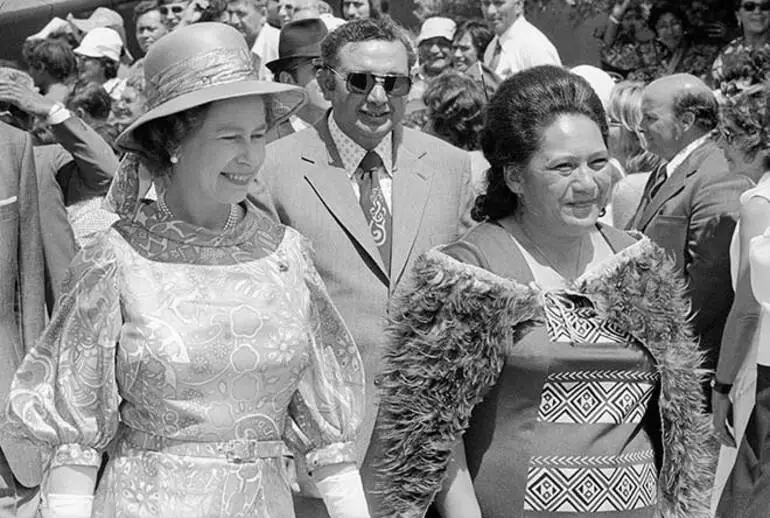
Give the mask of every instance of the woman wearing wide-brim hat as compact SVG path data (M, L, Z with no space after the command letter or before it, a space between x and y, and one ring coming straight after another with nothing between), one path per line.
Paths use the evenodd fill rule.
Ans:
M368 517L352 448L363 409L363 372L355 344L332 304L312 264L306 241L295 231L273 221L244 200L265 156L265 131L295 112L305 100L302 89L257 80L247 44L236 30L222 24L204 23L179 29L153 46L144 62L149 110L121 135L116 144L128 151L113 186L112 199L121 220L83 249L73 263L52 321L35 349L25 359L13 382L6 433L24 434L49 452L43 489L43 516L93 516L128 517L294 517L286 458L302 454L332 517ZM143 200L142 167L162 189L157 201ZM104 451L110 456L95 492L96 476Z

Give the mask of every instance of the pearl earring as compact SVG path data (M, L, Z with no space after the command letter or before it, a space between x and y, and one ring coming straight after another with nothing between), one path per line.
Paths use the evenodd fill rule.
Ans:
M170 163L175 164L177 164L179 160L177 156L175 155L171 155L169 159Z

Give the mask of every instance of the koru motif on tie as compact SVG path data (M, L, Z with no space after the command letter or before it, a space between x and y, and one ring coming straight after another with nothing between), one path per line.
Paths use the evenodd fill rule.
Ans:
M371 234L375 243L378 247L386 269L390 270L391 248L391 215L379 181L379 173L384 167L382 160L376 152L370 151L363 158L356 173L356 177L360 192L360 204L368 223Z

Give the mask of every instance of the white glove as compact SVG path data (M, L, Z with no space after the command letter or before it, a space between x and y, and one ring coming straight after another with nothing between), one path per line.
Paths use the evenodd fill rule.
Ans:
M91 518L94 497L89 495L61 494L51 493L45 496L45 502L40 510L42 518Z
M358 470L353 463L347 464L337 464L325 467L315 472L312 476L317 488L321 495L331 518L369 518L370 516Z

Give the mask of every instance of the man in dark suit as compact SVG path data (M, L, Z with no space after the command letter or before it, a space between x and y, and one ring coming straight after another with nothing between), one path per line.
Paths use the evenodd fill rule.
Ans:
M671 253L684 274L691 303L693 329L706 356L704 368L715 369L723 329L733 298L730 275L729 247L740 206L739 195L751 185L750 179L730 172L724 155L712 138L712 132L718 124L719 107L713 94L701 80L688 74L677 74L656 80L646 87L643 96L641 129L650 151L669 161L651 175L636 213L629 224L629 228L640 230ZM706 404L710 408L710 387L704 386Z
M31 136L0 121L0 405L0 425L5 419L5 404L15 371L28 349L40 335L43 329L45 314L44 283L44 262L38 204L35 167L33 158ZM40 484L42 462L37 450L13 439L4 433L0 433L0 518L20 516L31 517L37 504L35 487Z
M377 415L380 361L386 342L385 327L388 299L406 276L412 263L425 249L454 240L470 223L469 211L472 195L469 155L435 138L401 126L410 81L408 75L416 59L404 31L388 19L351 21L332 32L322 43L323 67L318 73L319 84L333 109L315 126L269 144L266 161L254 187L253 201L312 240L317 268L360 349L366 373L366 409L356 449L366 489L371 480L370 467L364 460ZM295 501L295 513L302 517L327 516L319 499L298 497Z
M288 23L280 30L279 45L279 58L266 64L274 76L275 81L303 87L308 95L308 102L294 115L273 129L267 137L270 142L314 125L328 112L329 102L324 99L316 78L317 61L321 56L321 43L328 33L325 23L320 18L311 18Z

